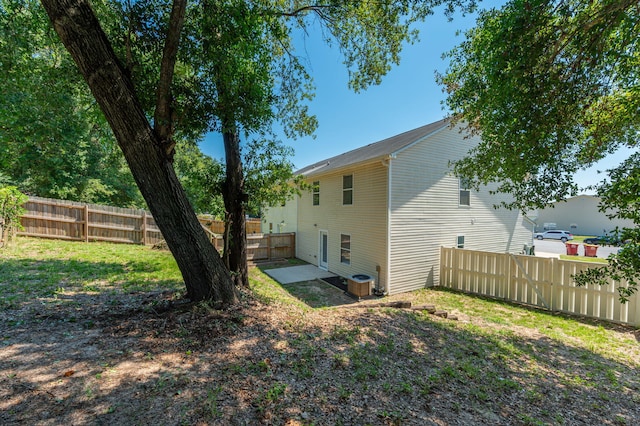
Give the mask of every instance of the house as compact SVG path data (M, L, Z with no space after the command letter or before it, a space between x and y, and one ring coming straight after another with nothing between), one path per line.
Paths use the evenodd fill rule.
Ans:
M478 192L470 190L450 172L449 161L461 158L480 140L476 137L467 137L457 128L452 128L448 120L442 120L313 164L298 171L312 188L288 205L268 209L263 222L264 231L274 230L277 223L286 224L286 232L296 232L296 257L341 276L349 277L355 274L367 274L375 279L377 289L394 294L439 284L440 246L456 247L497 252L521 252L526 244L532 245L532 225L517 211L493 208L501 201L500 195L489 195L489 187ZM293 225L293 210L296 218Z
M635 225L632 220L624 219L610 219L606 216L613 211L603 212L599 211L600 198L592 195L580 195L555 203L549 207L538 211L536 220L538 233L551 229L556 229L565 230L577 235L586 235L590 236L605 235L614 231L616 227L623 228L623 227L634 228Z
M283 205L275 208L273 207L266 208L266 212L263 212L263 218L261 228L262 233L293 233L297 232L298 207L299 197L294 197L293 199L289 200Z

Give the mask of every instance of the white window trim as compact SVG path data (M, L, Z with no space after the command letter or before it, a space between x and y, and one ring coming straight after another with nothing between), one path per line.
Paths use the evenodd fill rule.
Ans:
M345 206L352 206L354 203L354 175L353 173L345 175L342 175L342 205ZM349 204L345 204L344 201L344 195L346 191L350 191L351 193L351 203ZM344 185L344 178L348 176L351 176L351 188L345 188Z
M346 265L351 265L351 256L352 252L351 247L351 234L341 233L340 236L340 263ZM342 247L342 237L344 236L348 236L349 238L349 248L347 249ZM349 255L348 262L343 261L343 257L342 255L343 251L348 251Z
M320 204L320 181L313 181L312 184L312 206L319 206ZM315 201L315 198L316 194L318 199L318 203L316 205Z
M462 184L465 183L462 178L459 178L458 181L459 188L458 189L458 202L459 206L466 207L470 207L471 205L471 190L467 187L466 187ZM468 204L463 204L462 201L462 196L461 196L463 191L466 191L468 194Z

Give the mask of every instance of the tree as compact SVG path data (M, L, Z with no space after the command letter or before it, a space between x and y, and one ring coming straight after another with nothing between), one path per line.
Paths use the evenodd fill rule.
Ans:
M246 191L249 195L248 208L248 214L255 216L260 216L264 207L280 205L284 203L295 195L299 194L301 190L307 188L302 176L294 175L294 167L288 158L292 156L293 149L276 140L252 140L248 145L243 160L244 167L246 171Z
M577 193L578 187L572 178L577 170L586 168L622 146L637 147L640 127L639 43L640 15L637 1L608 0L597 2L574 0L512 0L499 10L488 10L481 14L475 28L466 33L466 41L449 53L450 65L445 74L438 77L448 94L447 103L456 121L465 123L469 132L482 134L482 142L464 159L455 164L455 171L478 186L493 181L499 183L498 191L514 194L515 200L508 206L524 210L546 205ZM616 217L633 219L639 225L640 179L637 159L635 155L616 169L610 170L608 178L597 189L602 199L601 209L614 208ZM637 255L640 238L637 229L621 230L621 238L632 240L600 272L615 277L626 276L631 286L629 291L620 290L622 300L637 289L636 281L640 275L640 261ZM595 273L576 277L582 284L595 277Z
M157 98L159 103L154 121L159 124L157 129L152 127L138 98L129 74L121 64L89 4L81 0L44 0L43 4L55 29L83 75L111 127L128 163L132 173L182 273L187 289L187 297L194 301L209 300L232 303L236 300L235 292L228 272L221 263L217 254L204 233L191 207L172 167L173 142L169 137L171 119L169 110L166 105L170 97L170 90L181 26L184 20L185 3L178 1L172 12L171 25L167 36L165 60L161 68Z
M306 4L302 2L259 1L197 2L188 5L186 0L176 0L170 5L162 1L114 2L98 10L116 44L116 50L86 0L42 0L53 26L81 72L111 127L136 181L183 274L189 297L194 300L209 299L233 303L235 295L231 279L200 226L173 169L173 160L176 132L197 133L216 128L223 133L227 155L226 208L241 221L245 198L238 140L242 131L257 132L275 119L294 124L284 128L293 134L304 130L312 122L304 103L311 97L302 78L308 75L291 49L291 33L296 27L304 29L317 19L324 27L329 39L335 40L345 55L345 63L351 74L351 87L358 91L376 83L398 61L402 43L416 39L410 25L432 13L432 7L445 3L450 7L473 6L473 1L456 0L355 2L344 0L330 0L323 4ZM237 243L244 240L244 226L236 226L238 232L232 236ZM266 56L278 52L270 68L264 69ZM262 86L267 77L282 83ZM208 93L215 93L214 104L208 104ZM290 64L286 68L275 69L273 64ZM306 118L301 121L297 118L303 111Z
M37 2L2 0L0 4L0 73L3 83L0 87L0 168L11 182L27 193L48 197L95 203L105 203L124 207L143 206L144 202L104 119L71 59L50 26L47 15Z
M250 141L243 156L243 169L246 174L246 182L244 186L248 200L246 204L247 213L258 216L265 205L280 205L304 188L305 184L301 176L294 176L293 164L286 158L291 155L292 149L275 140L258 139ZM206 213L225 220L223 260L226 267L230 268L233 255L230 248L231 240L230 235L231 225L222 195L226 182L224 165L205 155L194 144L178 143L174 164L179 178L196 213ZM236 245L235 250L240 250Z
M279 141L255 139L247 144L242 157L245 180L245 189L248 196L247 211L248 216L260 217L263 206L280 205L304 188L305 184L300 176L294 175L294 167L288 158L292 156L293 149ZM195 144L179 141L174 159L174 167L179 178L196 213L212 215L220 219L224 219L225 213L222 191L225 180L225 166L221 162L203 154Z

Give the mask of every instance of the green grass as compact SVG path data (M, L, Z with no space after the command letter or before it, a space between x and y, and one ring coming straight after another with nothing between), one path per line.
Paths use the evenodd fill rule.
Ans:
M122 245L107 243L87 243L28 238L17 238L11 245L0 250L0 281L2 288L0 295L0 308L15 307L35 299L55 299L66 293L75 292L103 292L107 291L124 292L146 291L158 289L182 290L184 286L180 272L170 252L153 250L148 247L133 245Z
M608 260L604 258L590 257L583 256L567 255L560 255L560 259L565 260L581 261L588 262L606 264L608 263Z
M252 268L249 279L251 288L258 299L267 304L274 304L293 305L305 311L310 309L308 304L298 298L292 297L288 291L276 282L259 268Z
M351 310L313 309L255 267L249 271L254 297L276 309L279 321L271 331L270 324L260 324L255 355L250 350L230 359L222 370L237 377L252 377L243 389L252 390L251 401L256 411L274 417L273 424L283 423L298 398L312 398L321 410L336 404L350 404L367 396L380 423L397 424L412 420L409 408L439 401L450 412L474 413L488 425L492 420L481 416L485 412L499 413L509 401L509 418L520 424L564 424L567 409L589 400L588 408L602 411L611 400L631 400L640 404L640 349L633 333L610 324L566 316L446 290L427 289L393 297L410 300L415 304L435 304L437 308L461 315L461 321L444 320L422 312L392 309ZM0 250L0 311L32 303L57 303L69 292L101 293L184 289L181 276L171 254L141 246L71 242L18 238L12 247ZM217 381L207 381L193 394L202 418L223 422L225 403L237 390L223 380ZM171 398L201 381L182 376L178 371L169 369L147 383L147 393L156 399ZM218 346L210 353L207 341L202 347L180 346L177 351L190 359L197 356L213 361ZM93 376L96 381L83 388L83 398L90 401L99 397L97 382L104 379L110 367L105 363ZM636 405L626 405L626 412L601 415L600 419L623 425ZM339 318L324 330L313 322L322 316ZM189 328L175 328L174 335L185 339L190 336ZM261 351L277 343L279 348L265 355ZM144 360L150 362L161 354L148 353Z
M415 304L433 303L440 309L450 311L458 311L474 318L481 319L483 325L477 321L463 326L471 332L481 335L498 336L503 349L509 352L510 333L509 328L514 327L528 328L539 334L558 342L565 342L570 340L572 344L603 356L616 358L620 356L632 360L627 356L637 352L638 346L632 334L625 338L616 337L614 342L611 331L615 325L595 320L590 320L517 305L510 303L492 299L472 296L444 289L429 289L414 292ZM510 355L519 355L513 351Z

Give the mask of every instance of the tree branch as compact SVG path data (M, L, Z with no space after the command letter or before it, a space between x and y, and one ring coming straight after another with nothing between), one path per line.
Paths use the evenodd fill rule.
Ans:
M336 6L330 5L309 5L307 6L303 6L297 9L290 12L279 12L278 14L282 16L291 17L296 17L304 13L309 12L315 12L321 14L321 10L330 8Z
M157 92L156 108L154 116L154 130L164 146L165 152L169 155L175 146L175 142L171 140L173 131L172 127L171 108L172 97L171 92L171 86L173 79L175 66L177 58L180 36L185 17L186 4L186 0L174 0L169 22L169 26L163 53Z
M595 10L593 14L586 16L582 25L577 25L570 32L561 31L556 43L551 50L551 62L555 61L571 43L574 38L580 33L589 35L590 39L590 46L598 42L600 38L604 36L607 30L615 26L624 12L634 6L638 7L639 0L623 0L606 5L600 9ZM592 31L599 24L604 26L600 31Z
M132 24L133 17L133 13L131 4L130 0L127 3L127 9L129 16L128 15L127 32L125 41L126 59L126 68L129 73L131 73L133 69L133 56L132 52L131 41L133 33L133 22Z

